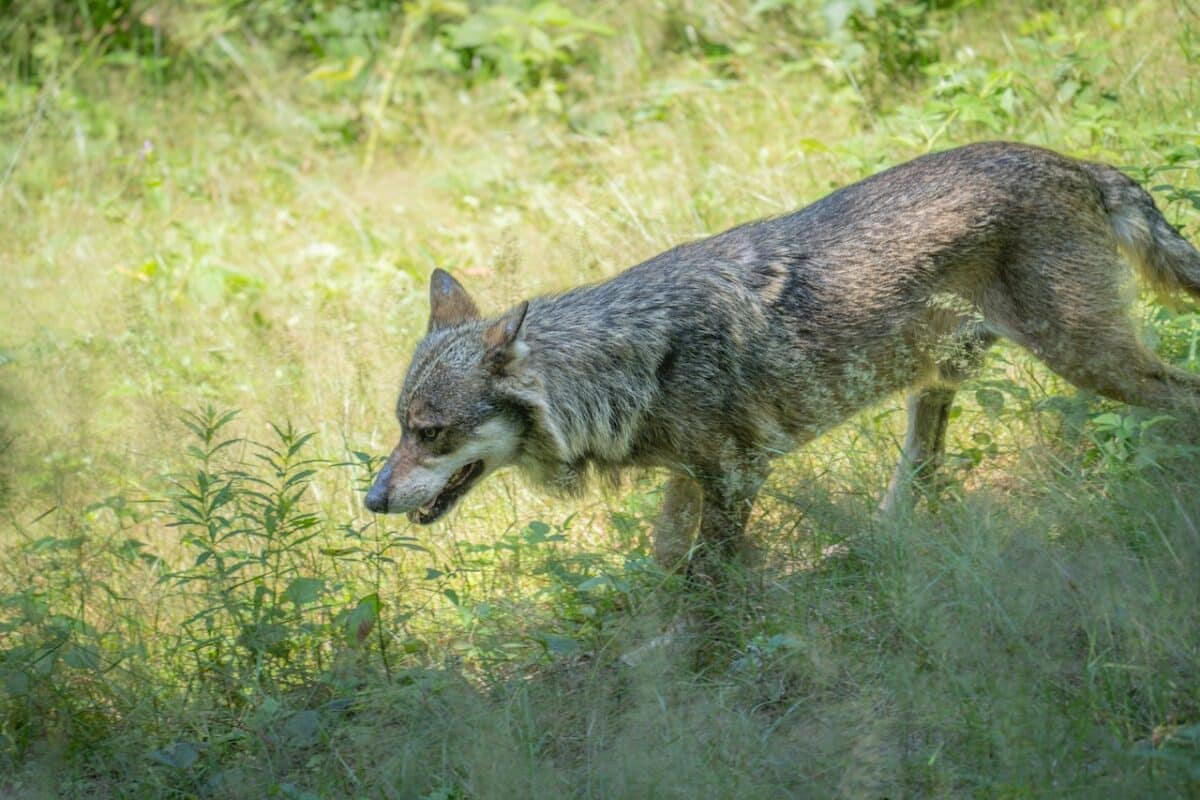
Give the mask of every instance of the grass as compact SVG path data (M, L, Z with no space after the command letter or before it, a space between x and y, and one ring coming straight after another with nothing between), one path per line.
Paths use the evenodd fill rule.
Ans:
M396 436L390 408L409 353L425 327L427 273L448 268L493 312L528 295L601 279L679 242L794 208L879 169L930 150L987 138L1017 139L1120 165L1149 185L1169 218L1196 242L1200 191L1200 18L1188 4L969 4L955 8L887 4L838 22L827 4L572 5L571 20L519 19L569 39L510 38L498 17L537 10L519 3L488 12L413 6L407 46L400 18L376 41L366 11L317 56L240 26L182 13L161 23L170 69L71 41L33 77L15 66L0 95L0 264L0 796L191 797L1193 796L1200 787L1200 544L1195 436L1185 425L1080 395L1014 348L1002 348L961 394L950 436L954 483L937 507L885 524L871 514L897 453L900 399L863 414L779 465L750 523L765 555L724 610L737 641L702 672L668 648L629 668L618 657L658 634L687 598L647 557L661 475L631 475L624 486L568 502L536 495L512 474L494 476L432 530L371 516L360 507L365 479ZM1146 301L1147 330L1164 358L1197 370L1195 309ZM478 16L487 38L464 63L450 27Z

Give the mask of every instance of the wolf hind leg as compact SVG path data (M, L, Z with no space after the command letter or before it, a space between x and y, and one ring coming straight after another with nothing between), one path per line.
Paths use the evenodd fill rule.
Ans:
M1052 347L1034 347L1034 352L1053 370L1078 387L1091 390L1110 399L1129 404L1171 413L1190 415L1200 414L1200 376L1168 365L1138 341L1132 326L1127 324L1087 333L1064 342L1055 340Z
M879 508L886 516L910 508L921 495L930 496L936 491L938 474L944 455L946 428L958 385L978 369L986 352L998 338L984 323L969 323L958 330L945 356L937 364L937 381L911 394L907 402L908 418L906 434L901 456Z
M998 330L1030 351L1052 370L1073 384L1126 404L1192 415L1200 412L1200 376L1168 365L1140 341L1120 277L1127 270L1114 256L1087 242L1077 243L1078 253L1072 258L1059 254L1011 272L1005 296L984 310ZM1057 276L1058 285L1047 285L1047 274Z

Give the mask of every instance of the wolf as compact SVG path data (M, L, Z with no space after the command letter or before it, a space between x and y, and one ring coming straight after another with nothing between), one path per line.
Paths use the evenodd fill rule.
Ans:
M1200 253L1168 223L1144 188L1110 165L1078 160L1035 146L989 141L924 156L849 185L794 213L744 224L713 237L683 244L600 283L522 302L496 317L484 317L462 285L440 268L432 273L428 332L416 348L395 408L402 434L365 498L371 512L405 512L416 523L432 524L490 473L514 464L540 485L577 493L591 474L611 475L630 466L669 470L656 531L656 554L662 563L704 580L743 553L748 514L773 460L892 393L908 389L908 426L898 465L880 507L887 513L909 505L933 487L955 391L1000 336L1019 344L1069 382L1118 401L1187 415L1200 409L1200 377L1167 365L1139 342L1130 311L1132 267L1158 288L1200 294Z

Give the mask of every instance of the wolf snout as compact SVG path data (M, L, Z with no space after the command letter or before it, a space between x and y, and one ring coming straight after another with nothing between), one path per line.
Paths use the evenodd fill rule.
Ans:
M377 475L365 498L365 505L368 510L377 513L387 513L389 509L390 479L391 469L387 466Z
M368 492L365 499L365 505L368 510L377 513L387 513L388 509L388 493L386 489L382 489L377 485L371 488Z

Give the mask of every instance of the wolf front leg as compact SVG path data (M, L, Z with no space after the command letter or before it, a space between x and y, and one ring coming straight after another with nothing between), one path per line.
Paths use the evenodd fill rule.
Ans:
M880 505L880 510L885 516L910 507L923 494L930 496L937 488L937 474L944 457L946 429L957 387L980 369L987 352L999 337L985 322L969 321L958 328L948 342L942 345L943 357L936 362L938 383L915 392L908 398L908 426L903 451L886 494Z
M703 496L699 531L687 572L689 579L702 585L713 586L718 585L729 566L748 561L752 551L746 540L745 531L754 500L766 476L765 470L744 466L736 470L715 475L707 474L699 480Z
M665 485L662 504L654 525L654 549L655 559L660 567L668 572L681 571L686 565L700 519L704 496L701 485L689 475L679 473L672 476Z

